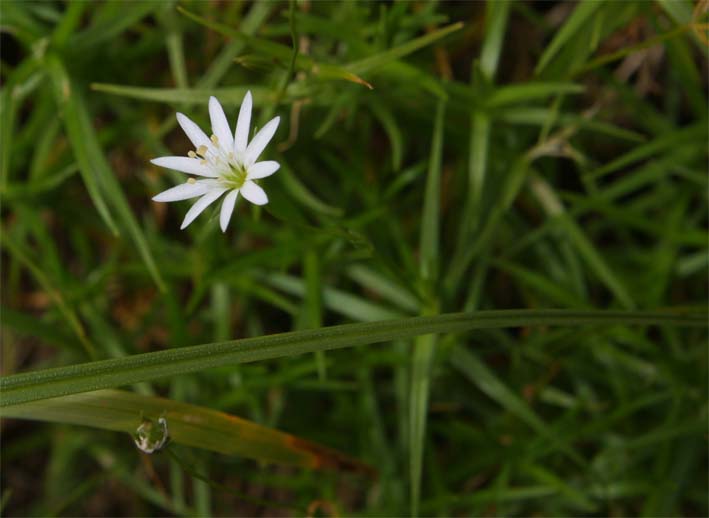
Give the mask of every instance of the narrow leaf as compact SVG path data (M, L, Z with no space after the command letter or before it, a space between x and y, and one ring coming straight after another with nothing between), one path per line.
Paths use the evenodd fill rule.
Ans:
M64 120L68 136L84 179L98 209L111 229L117 233L113 220L105 205L107 199L120 222L132 239L135 246L159 289L165 290L164 282L156 264L145 237L119 184L104 155L91 122L86 104L81 92L71 81L62 64L56 56L52 56L49 60L57 92L58 104L64 108Z
M565 44L567 44L576 34L581 29L587 24L598 8L602 6L603 2L596 0L585 0L577 5L572 14L557 33L552 41L546 48L540 59L535 71L537 75L543 70Z
M418 38L414 39L396 47L387 50L374 56L349 64L345 68L355 74L360 74L374 70L388 64L431 44L452 33L461 29L464 25L461 21L442 28L438 29Z
M16 418L88 426L101 429L134 434L145 418L156 423L160 417L166 420L169 440L177 444L204 449L227 455L236 455L266 462L294 465L306 468L331 469L357 472L371 476L374 472L372 468L344 454L312 442L235 416L211 409L168 399L115 390L101 390L21 404L3 408L0 414L2 418Z
M458 333L475 329L528 326L633 325L673 325L707 327L706 314L678 310L660 312L534 310L495 310L469 313L451 313L430 317L416 317L385 321L341 325L281 334L165 350L126 357L12 375L0 378L0 407L54 397L147 381L225 365L253 362L323 350L330 350L383 342L434 333Z

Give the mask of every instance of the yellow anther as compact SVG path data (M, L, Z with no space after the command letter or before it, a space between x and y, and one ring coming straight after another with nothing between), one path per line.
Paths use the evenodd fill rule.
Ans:
M190 150L188 153L188 157L192 158L196 158L197 154L196 155L195 151Z
M197 150L197 154L203 157L205 157L208 149L207 146L203 145L200 145Z
M187 181L188 184L195 184L196 182L197 181L193 178L189 178Z
M211 135L210 139L214 144L218 144L218 139L216 135Z

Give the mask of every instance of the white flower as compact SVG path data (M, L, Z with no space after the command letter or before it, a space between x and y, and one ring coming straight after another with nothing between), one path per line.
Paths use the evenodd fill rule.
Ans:
M227 192L222 203L220 215L220 224L222 231L226 230L239 193L250 202L260 206L269 202L265 191L254 181L274 174L281 166L275 161L256 161L273 136L281 118L276 117L270 121L248 142L252 105L252 94L247 91L240 109L234 137L221 105L215 97L210 97L209 110L213 134L210 138L190 119L181 113L177 113L178 122L196 149L188 153L188 157L169 156L152 159L151 164L206 178L198 180L191 178L185 183L169 189L153 197L153 201L170 202L200 197L187 213L180 229L186 228L201 212Z

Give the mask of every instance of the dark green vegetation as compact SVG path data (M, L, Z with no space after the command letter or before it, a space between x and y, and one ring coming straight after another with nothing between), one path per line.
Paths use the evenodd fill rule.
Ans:
M2 316L4 409L33 398L51 410L51 395L141 382L124 388L224 411L341 451L377 468L380 477L274 466L173 444L164 454L141 455L126 434L81 427L4 419L2 423L2 504L5 515L371 515L707 515L707 331L702 325L707 303L707 76L706 15L687 1L575 3L184 2L32 2L0 2L3 83L0 110L0 193L2 197ZM151 166L150 157L186 154L191 147L174 120L182 110L208 131L207 98L218 96L232 125L246 90L254 93L254 123L259 126L278 113L283 121L264 158L280 161L281 170L261 183L272 201L261 210L240 200L226 235L219 230L217 204L184 231L178 228L191 203L154 204L151 197L186 177ZM293 331L303 334L245 342L252 348L215 342ZM393 322L313 331L324 326L383 321Z

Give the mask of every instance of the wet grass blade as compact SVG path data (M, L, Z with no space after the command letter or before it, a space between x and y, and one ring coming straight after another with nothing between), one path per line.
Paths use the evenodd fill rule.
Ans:
M144 418L155 422L161 417L167 421L170 442L182 445L204 449L226 455L235 455L267 462L292 465L305 468L350 471L372 476L375 472L372 468L344 454L298 437L228 414L208 408L163 398L143 395L117 390L101 390L5 407L0 413L0 417L25 419L79 425L125 433L134 434Z

